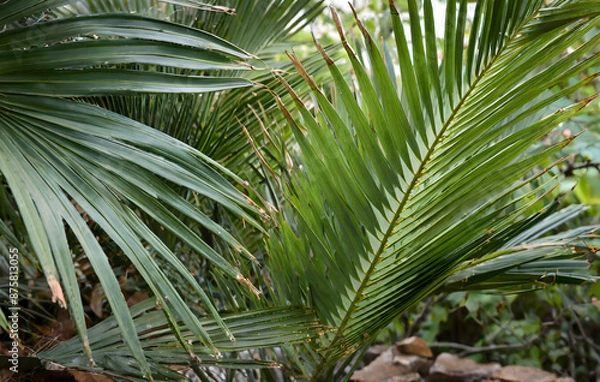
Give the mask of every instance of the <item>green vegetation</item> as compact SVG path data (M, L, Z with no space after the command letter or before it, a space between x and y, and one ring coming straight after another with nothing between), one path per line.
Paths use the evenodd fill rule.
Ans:
M514 313L520 297L466 297L465 291L526 292L559 284L583 285L597 295L597 268L589 267L597 253L598 208L597 177L595 80L599 71L600 2L587 0L478 1L471 19L468 0L448 2L443 34L436 31L431 1L390 2L375 8L384 13L376 24L330 16L340 36L312 43L302 30L325 9L319 0L140 0L134 1L0 0L0 233L1 270L7 276L10 253L19 250L21 337L41 360L130 380L179 380L174 364L190 368L203 380L231 380L238 369L250 380L272 380L279 373L289 380L341 381L371 343L428 297L450 294L446 301L463 304L475 320L492 320L480 346L494 341L491 332L531 311ZM42 335L61 312L71 318L76 336L48 344ZM555 294L547 298L573 326L583 314ZM531 338L529 344L538 344L538 364L560 358ZM424 324L432 340L442 325L430 317ZM527 319L513 329L527 333L541 329ZM8 314L1 312L0 327L9 332ZM492 304L498 312L491 318L480 313ZM587 126L595 135L574 139ZM581 187L565 195L576 179ZM8 297L8 286L0 291L0 298Z

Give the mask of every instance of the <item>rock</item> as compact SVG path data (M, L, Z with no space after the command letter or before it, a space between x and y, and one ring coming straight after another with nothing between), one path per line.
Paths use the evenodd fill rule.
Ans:
M538 369L524 366L510 365L502 368L492 375L494 379L504 382L528 382L532 381L541 382L555 382L558 378L555 374Z
M375 361L366 367L360 370L354 372L350 380L356 382L391 382L396 380L394 378L402 376L409 371L403 366L390 363L375 364Z
M420 374L416 373L409 373L402 375L398 376L394 376L391 380L391 382L418 382L422 381Z
M405 355L401 354L394 357L394 363L404 366L412 372L417 372L421 375L427 375L429 371L431 365L431 361L427 359L418 356L412 355Z
M560 377L556 379L555 382L575 382L575 380L573 378L569 377Z
M410 355L414 355L419 356L425 358L433 358L433 354L430 348L424 340L418 337L413 336L405 339L400 342L396 343L396 348L399 353Z
M394 358L393 349L394 348L390 347L382 353L372 362L364 368L354 372L350 380L356 382L392 382L394 377L401 376L409 371L407 367L393 363Z
M481 364L469 359L462 359L448 353L441 353L436 359L429 371L428 381L443 382L478 382L490 376L501 369L501 365L497 363ZM533 378L531 381L537 381Z
M369 348L365 354L362 360L366 366L372 362L378 357L386 351L391 349L391 347L387 345L383 345L377 344L379 345L374 345L370 347Z
M373 364L392 363L393 363L394 357L394 349L391 347L387 347L387 349L379 354L372 362Z

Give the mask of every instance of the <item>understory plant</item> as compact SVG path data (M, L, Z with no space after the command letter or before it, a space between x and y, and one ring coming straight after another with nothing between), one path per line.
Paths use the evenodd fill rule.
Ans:
M405 9L389 0L391 39L373 37L357 16L354 28L347 32L333 11L340 44L324 47L315 40L313 54L301 59L297 32L324 7L319 0L204 1L182 0L113 2L12 0L0 3L0 189L0 248L7 259L13 248L19 249L21 268L43 273L54 301L68 309L78 335L35 356L68 368L98 372L129 380L177 380L184 377L173 365L193 370L202 380L229 380L242 368L246 379L334 381L348 379L353 366L381 330L429 295L458 290L529 291L560 283L583 284L598 279L587 270L598 249L593 245L595 225L555 231L586 209L576 204L562 209L560 196L549 199L559 180L549 159L576 137L572 136L552 145L533 145L596 98L595 94L564 105L565 98L597 79L600 3L589 0L479 0L470 16L468 0L448 1L442 40L437 37L432 1L409 0ZM73 256L85 257L104 294L112 315L89 328ZM129 307L123 293L128 272L118 276L113 265L121 261L138 273L151 298ZM9 331L5 312L0 322Z

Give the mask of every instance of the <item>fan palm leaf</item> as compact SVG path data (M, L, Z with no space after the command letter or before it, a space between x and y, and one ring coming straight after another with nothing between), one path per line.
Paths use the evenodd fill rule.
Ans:
M258 85L215 93L193 94L180 94L174 97L170 94L154 94L122 96L87 97L84 101L96 104L158 129L188 144L222 164L257 187L261 186L265 181L243 129L247 130L250 136L257 137L265 131L280 130L282 116L278 111L274 100L266 89L271 89L284 97L285 89L270 72L263 70L241 70L234 73ZM163 17L210 31L260 56L260 61L250 61L255 67L269 66L272 70L288 73L294 69L290 62L282 62L281 53L287 47L299 44L294 38L303 25L314 18L323 7L320 0L284 1L279 0L252 2L235 0L225 2L213 1L209 3L235 9L235 14L207 12L202 9L183 12L162 6ZM263 253L262 233L250 226L245 226L240 218L226 217L232 221L218 221L224 225L236 224L239 234L245 237L244 243L259 259ZM305 63L310 73L326 73L325 65L318 54ZM117 9L126 5L125 10L139 14L145 14L143 4L114 2L113 6ZM302 79L298 74L291 74L287 79L301 91ZM197 199L205 209L215 211L214 207L205 199ZM98 2L82 2L92 11ZM272 122L265 124L257 117L259 113L264 119L271 118ZM192 201L193 197L182 188L181 194ZM194 221L181 217L189 225L194 225ZM290 133L283 140L291 142ZM262 146L261 140L256 139L257 146ZM263 20L262 24L253 21L258 19ZM213 217L225 215L215 213ZM277 197L271 202L276 205ZM103 3L104 10L109 5ZM332 55L337 53L331 48Z
M576 241L596 228L570 233L563 239L549 239L542 244L530 243L527 252L501 246L549 216L545 212L525 220L524 212L552 187L554 180L539 187L523 188L550 170L536 167L571 140L537 150L528 150L531 145L595 98L585 99L567 108L552 108L554 102L596 77L579 78L576 85L559 90L555 88L599 62L600 56L591 53L600 41L600 35L593 35L576 49L568 50L600 23L600 6L590 1L557 1L547 6L545 1L513 2L502 0L478 0L465 48L467 0L448 3L442 52L444 58L439 62L431 1L424 1L424 22L421 26L417 1L409 1L410 44L398 9L390 2L401 86L397 87L394 74L376 42L358 19L357 23L365 43L355 50L349 43L334 12L341 39L354 75L354 91L334 61L322 50L332 76L339 102L329 101L295 55L289 55L313 91L314 115L290 86L302 118L296 119L280 101L299 145L299 167L286 190L286 209L280 214L279 227L269 239L270 267L280 302L313 306L323 322L334 329L315 346L319 354L311 372L313 380L331 378L334 365L343 357L354 353L393 319L448 282L456 286L469 271L480 275L467 284L470 288L532 285L563 281L556 277L543 277L549 265L573 269L576 263L553 262L583 256ZM487 272L503 261L502 272Z
M103 97L91 101L163 131L189 144L238 173L247 171L247 160L254 160L241 127L240 121L254 137L261 133L260 123L252 111L270 112L276 109L276 103L266 90L254 87L216 93L198 95L194 94L182 95L175 103L172 98L158 95L125 97ZM275 57L285 50L283 49L300 43L292 40L299 30L318 15L323 8L321 0L284 1L274 0L256 2L230 0L203 2L226 7L235 11L235 15L207 11L203 9L182 12L172 9L164 9L163 16L177 22L208 30L259 56L261 61L253 61L253 65L261 67L266 65L274 70L288 71L291 65ZM283 87L266 71L246 71L235 72L239 76L279 92ZM312 74L323 68L323 61L315 60L313 65L306 65ZM132 4L125 9L130 12L141 13L147 6ZM90 11L95 10L96 2L84 2ZM123 8L123 4L116 3L112 5L117 9ZM291 82L301 85L298 80L290 78ZM173 102L181 107L168 107ZM262 20L261 24L254 21Z
M0 225L5 238L26 237L23 247L33 254L46 278L55 300L69 309L90 363L94 364L90 347L79 289L73 265L69 235L73 235L96 271L121 331L123 340L146 377L151 378L150 370L118 282L108 258L88 223L77 208L81 208L119 247L145 278L184 349L193 352L178 328L178 322L185 324L198 340L218 354L218 350L195 313L191 311L155 257L159 257L184 279L229 339L234 338L204 289L174 254L140 218L138 211L146 212L167 231L171 231L224 273L256 292L254 287L238 268L204 242L198 232L189 229L173 212L178 211L212 232L248 260L253 261L253 257L236 239L172 189L175 184L221 204L225 209L258 227L256 207L230 183L242 184L243 180L198 151L156 130L101 108L77 102L66 97L160 93L208 92L250 86L249 80L226 76L184 75L182 71L227 73L232 70L246 70L250 67L242 62L251 57L245 51L210 33L162 20L130 14L101 14L53 19L47 15L32 17L47 9L74 3L68 0L44 2L25 0L0 4L0 54L2 61L0 72L0 170L3 186L10 190L10 197L3 198L3 210L19 211L13 222ZM22 227L27 231L14 236L13 231ZM171 73L157 68L172 67Z

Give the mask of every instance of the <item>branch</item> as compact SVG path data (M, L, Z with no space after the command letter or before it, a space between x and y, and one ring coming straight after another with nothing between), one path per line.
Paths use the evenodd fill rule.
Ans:
M566 165L561 168L561 173L562 171L565 176L573 176L573 172L576 170L583 169L594 168L598 171L600 172L600 163L596 162L592 162L591 160L586 160L581 164L575 164L575 161L566 161Z
M412 336L417 333L422 323L425 319L432 305L434 300L433 296L429 296L425 301L425 303L423 307L420 311L415 318L413 322L406 331L405 336L407 338Z
M532 340L526 341L526 343L518 344L510 344L492 345L480 347L475 347L458 343L448 342L436 342L429 345L432 348L448 348L462 350L461 352L456 355L459 357L463 357L468 355L473 354L488 352L510 350L516 350L525 348L531 345L537 338L537 337Z

